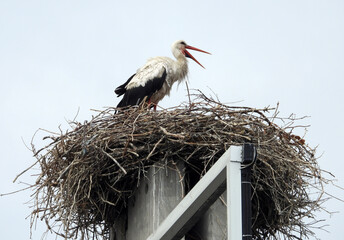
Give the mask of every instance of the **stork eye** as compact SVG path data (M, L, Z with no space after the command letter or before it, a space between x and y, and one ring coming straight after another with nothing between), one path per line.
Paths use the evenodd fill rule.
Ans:
M182 45L186 45L186 44L183 40L181 43Z

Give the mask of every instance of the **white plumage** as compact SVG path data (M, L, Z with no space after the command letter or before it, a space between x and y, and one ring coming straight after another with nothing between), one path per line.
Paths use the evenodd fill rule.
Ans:
M127 80L127 82L116 88L115 93L119 96L124 95L117 107L126 107L140 104L145 99L150 103L154 103L154 110L156 107L157 103L170 93L173 84L178 81L180 82L184 80L188 73L187 57L191 58L203 67L186 49L190 49L210 54L209 53L199 49L189 46L184 41L180 40L173 43L171 49L176 60L166 57L160 57L150 58L143 67L139 68L133 76Z

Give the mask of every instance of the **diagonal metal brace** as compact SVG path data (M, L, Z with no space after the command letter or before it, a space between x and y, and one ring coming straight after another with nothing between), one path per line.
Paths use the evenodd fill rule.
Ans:
M240 207L236 206L231 208L230 215L239 213L240 221L236 220L235 222L238 222L239 229L241 229L241 194L240 181L240 168L242 160L242 146L231 146L200 180L175 208L152 234L148 238L148 240L171 240L173 239L178 240L186 234L205 212L226 189L226 184L238 184L237 180L240 184L227 190L228 194L231 198L227 198L229 205L235 204L239 203ZM236 164L239 169L239 173L233 175L230 170L232 167L234 171L236 168L229 165ZM240 230L240 238L228 238L231 239L240 239L242 235ZM230 216L228 221L231 221Z

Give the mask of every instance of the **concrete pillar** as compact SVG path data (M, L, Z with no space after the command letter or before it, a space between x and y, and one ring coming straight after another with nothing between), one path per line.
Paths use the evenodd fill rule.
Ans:
M162 167L157 164L151 167L148 171L145 178L142 179L133 197L129 200L128 213L128 226L126 238L128 240L145 240L160 224L181 200L184 196L184 184L181 179L184 174L183 169L183 162L176 165L170 165L167 167Z
M178 166L173 165L166 168L158 165L152 166L148 171L145 178L141 179L140 183L133 196L129 201L128 208L128 216L121 217L114 225L115 233L109 235L117 237L109 238L112 240L145 240L159 225L182 199L185 195L184 190L185 183L181 181L181 177L184 175L183 164L179 162ZM225 191L217 201L207 210L203 216L187 235L185 239L210 240L227 240L227 213L226 198L227 192ZM127 222L127 230L124 229Z
M209 240L227 240L227 215L226 196L227 192L225 191L221 196L221 198L217 199L212 206L208 209L204 215L198 222L195 226L190 233L190 239Z

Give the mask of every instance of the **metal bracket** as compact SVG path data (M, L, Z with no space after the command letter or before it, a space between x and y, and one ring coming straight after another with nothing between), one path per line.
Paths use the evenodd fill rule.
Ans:
M190 229L218 197L227 189L227 234L229 240L246 239L244 240L252 239L251 226L252 219L251 204L251 190L250 175L252 163L256 158L256 150L253 144L245 144L242 146L231 146L190 191L152 234L148 238L148 240L166 240L179 239L184 236L186 232ZM248 167L242 169L242 164L248 164Z

